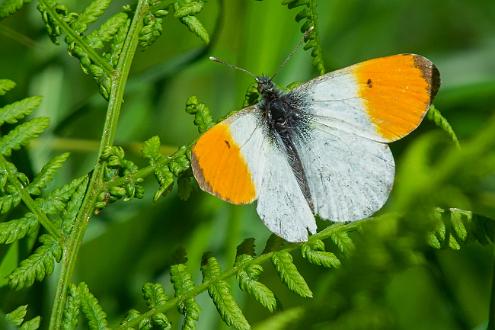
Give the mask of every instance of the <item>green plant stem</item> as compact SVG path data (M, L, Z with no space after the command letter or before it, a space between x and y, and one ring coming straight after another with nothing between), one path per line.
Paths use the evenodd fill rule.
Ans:
M321 75L322 75L327 72L326 71L324 64L323 58L323 54L319 40L319 34L318 21L317 8L316 0L309 0L311 18L314 23L313 30L314 36L317 41L315 48L316 58L318 58L317 68L320 74Z
M493 264L491 290L491 296L490 301L489 312L487 330L495 330L495 250L494 248Z
M46 229L48 233L58 240L62 245L63 239L61 232L48 218L45 213L40 210L36 205L35 201L33 200L28 192L19 181L15 174L10 172L5 159L2 154L0 156L0 162L1 166L5 169L7 176L8 180L16 189L25 205L27 206L29 210L35 214L39 223Z
M61 264L61 271L57 286L50 322L49 329L59 329L62 327L64 310L67 300L67 292L74 269L76 260L80 246L90 218L94 211L94 206L97 200L100 189L102 185L102 180L104 169L104 163L100 161L101 156L105 148L112 145L115 135L127 79L132 62L138 43L139 33L143 24L143 18L149 9L148 0L139 0L125 41L122 50L116 70L112 74L112 81L109 102L96 165L90 179L88 190L74 223L72 231L64 248Z
M222 273L222 275L202 283L183 295L174 298L168 301L164 304L151 309L137 317L115 328L124 330L136 326L143 320L149 318L158 313L163 313L173 308L187 299L192 298L205 291L213 284L219 281L224 280L236 275L239 272L246 267L252 264L261 264L271 259L275 251L272 251L259 256L250 261L234 267ZM361 225L363 221L357 221L347 224L335 224L326 228L320 232L310 237L310 240L317 239L323 240L329 237L336 232L343 231L347 232L355 230ZM289 244L286 248L282 249L289 252L301 247L302 243ZM370 218L365 222L373 221L377 221L380 217Z
M73 30L65 21L61 19L54 9L44 0L39 0L46 8L49 13L57 23L63 29L64 33L77 42L78 46L84 49L89 56L95 63L104 68L108 75L113 72L113 67L105 60L96 53L93 48L90 47L83 39L80 35L73 31Z

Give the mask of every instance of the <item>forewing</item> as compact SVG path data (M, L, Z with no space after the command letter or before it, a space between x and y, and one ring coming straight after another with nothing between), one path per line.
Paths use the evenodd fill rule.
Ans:
M250 107L239 112L214 126L201 136L192 149L192 167L193 173L201 189L233 204L249 204L257 198L257 192L255 180L259 175L260 168L263 166L264 158L259 152L263 142L262 130L259 124L259 111L254 107ZM258 165L249 167L249 163Z
M440 80L438 71L431 61L421 56L412 54L403 54L369 60L316 78L301 86L292 92L304 101L304 110L311 114L321 123L331 128L335 128L381 142L391 142L401 138L408 134L420 124L439 88Z
M295 134L294 139L296 147L302 161L311 195L315 213L324 219L335 221L350 221L362 219L371 215L381 208L388 198L393 184L394 174L394 160L388 145L351 133L325 126L314 121L310 121L308 128Z

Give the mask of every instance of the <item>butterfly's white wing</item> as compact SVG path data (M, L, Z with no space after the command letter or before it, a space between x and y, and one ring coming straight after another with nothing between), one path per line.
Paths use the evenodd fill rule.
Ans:
M347 132L322 125L314 121L309 122L310 129L303 133L295 134L293 139L302 162L310 192L315 213L324 219L335 221L349 221L362 219L371 215L381 208L388 198L394 179L394 160L388 145L381 143Z
M194 175L202 189L224 200L237 204L247 204L258 198L257 211L262 220L270 230L286 240L293 242L306 241L308 236L308 230L312 233L316 232L316 224L312 213L306 201L289 164L281 142L272 140L267 131L267 127L261 123L261 111L255 107L250 107L228 118L207 131L198 141L192 149L192 166Z

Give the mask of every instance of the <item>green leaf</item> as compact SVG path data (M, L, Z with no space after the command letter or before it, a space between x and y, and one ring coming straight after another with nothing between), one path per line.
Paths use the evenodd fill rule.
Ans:
M198 130L201 134L205 132L214 125L210 111L204 102L200 102L196 96L192 96L187 99L186 105L186 112L194 115L194 124Z
M434 105L431 105L429 110L427 114L427 118L435 123L435 125L442 129L445 133L446 132L451 139L458 148L460 148L460 146L459 141L455 132L448 121Z
M19 326L22 324L27 313L27 309L28 305L22 305L11 312L5 315L6 319L10 322L17 326Z
M35 330L39 328L41 320L41 316L37 316L28 321L25 322L21 325L20 330Z
M4 124L5 122L11 124L17 123L21 119L30 114L35 109L40 105L42 98L38 96L32 96L24 99L7 105L0 109L0 125Z
M0 18L6 17L11 15L18 11L19 10L26 4L31 2L31 0L3 0L3 1L0 5Z
M175 292L175 296L178 297L182 296L194 289L194 284L192 280L192 276L188 270L186 264L176 264L171 266L170 273ZM180 301L177 306L178 310L184 317L183 330L191 330L196 329L196 322L199 318L200 308L195 299L192 297Z
M21 262L19 267L14 270L9 276L9 286L18 290L32 285L35 280L41 281L48 275L52 273L56 262L58 262L62 255L62 248L57 240L51 236L46 234L40 237L41 246L37 248L35 252L26 259Z
M277 301L273 292L266 286L262 283L258 281L258 279L263 270L262 265L254 264L250 265L248 264L242 268L242 270L237 273L237 277L241 290L245 291L255 298L257 301L271 312L275 310L277 306ZM248 263L253 260L252 255L242 254L237 256L236 261L236 266L241 266Z
M72 25L72 26L76 32L81 33L87 29L88 25L96 21L103 14L110 4L112 0L93 0L85 9L79 16Z
M90 179L86 177L84 181L78 186L72 195L65 207L62 216L62 226L65 234L69 234L71 231L73 223L77 215L83 200L85 196L86 191L89 180Z
M77 329L78 322L80 310L80 299L78 290L77 285L71 284L68 290L68 294L67 303L64 310L63 323L63 329L68 330Z
M12 151L13 150L17 150L21 147L40 135L49 125L49 119L45 117L38 117L40 118L35 118L16 127L10 131L7 135L3 136L0 140L0 153L5 156L10 156Z
M86 175L75 179L59 188L56 189L51 192L45 197L36 199L37 206L41 208L41 210L47 214L56 214L61 211L65 210L66 204L72 197L75 191L82 188L80 186L86 187L87 185L88 176Z
M203 1L180 1L180 0L174 3L174 17L178 18L188 29L202 40L206 44L208 44L210 40L209 35L207 31L199 20L195 15L199 14L203 7Z
M98 300L90 293L89 289L85 283L81 282L78 287L80 301L83 313L86 317L88 321L89 328L93 330L94 329L99 329L103 330L108 329L108 326L105 313L99 304Z
M38 226L38 222L36 216L32 213L28 212L25 216L21 218L0 223L0 244L10 244L24 237L29 233L32 233Z
M348 233L349 232L343 231L334 231L330 236L330 238L337 247L344 255L348 255L354 251L355 247L354 243L353 242Z
M70 154L68 153L64 153L54 157L49 162L45 164L41 170L31 183L27 187L28 192L32 195L40 195L42 190L52 181L54 176L57 171L65 162L68 158Z
M220 315L226 324L236 329L250 329L250 325L245 318L240 308L235 301L228 285L224 280L219 279L221 272L220 266L217 260L213 257L205 257L202 266L203 278L203 282L211 282L208 291Z
M16 86L15 82L12 81L7 79L0 79L0 96L6 94L6 92L7 92L12 89Z
M156 283L146 283L143 287L143 295L147 305L151 309L157 307L166 303L167 299L164 289L160 284ZM156 313L151 317L152 324L160 328L165 329L170 328L171 325L164 313Z
M106 21L98 28L92 31L86 38L89 46L94 49L103 49L106 43L112 40L114 36L118 33L121 27L126 26L128 19L127 14L123 13L117 13L111 17Z
M145 158L149 159L150 165L153 167L155 176L160 185L160 189L155 193L154 198L155 201L159 199L163 193L171 190L174 180L174 176L167 165L165 159L160 152L160 141L159 137L155 136L144 142L143 154Z
M303 297L312 297L313 295L307 284L302 276L298 271L296 266L292 263L292 257L289 252L285 251L279 251L274 253L272 257L272 261L283 283L287 285L290 290L298 294Z
M20 194L16 192L12 192L11 194L0 197L0 214L4 214L8 212L19 204L21 200Z
M338 268L341 264L340 260L333 253L325 251L325 246L322 240L314 239L308 242L303 244L301 248L302 256L310 262L310 263L329 268Z

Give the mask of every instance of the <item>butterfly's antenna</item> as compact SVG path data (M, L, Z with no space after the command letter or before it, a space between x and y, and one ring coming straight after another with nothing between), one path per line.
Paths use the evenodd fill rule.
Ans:
M276 78L275 77L280 71L288 62L293 56L296 52L302 45L314 28L312 25L311 27L306 30L303 37L288 55L282 63L278 68L274 75L270 78L272 79Z
M210 55L209 60L222 64L223 64L233 69L241 71L246 73L256 79L258 77L246 69L240 67L233 64L228 63L216 57L211 56Z

